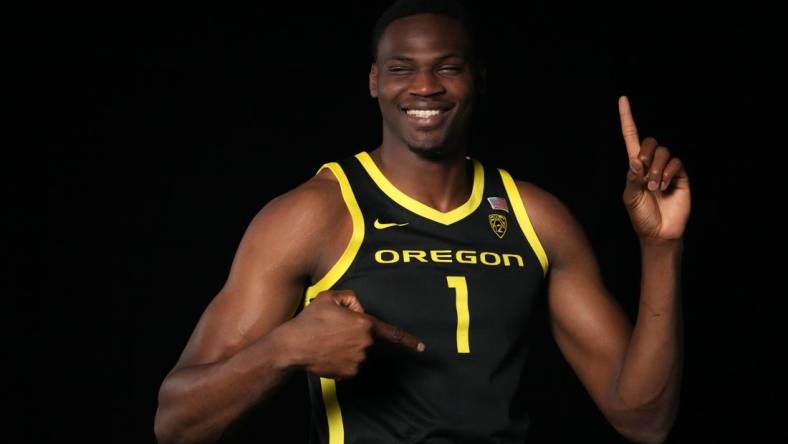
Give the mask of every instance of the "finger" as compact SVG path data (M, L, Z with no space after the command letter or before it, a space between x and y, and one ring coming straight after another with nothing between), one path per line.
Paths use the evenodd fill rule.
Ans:
M401 344L409 348L420 352L424 350L425 346L423 342L420 339L413 335L404 331L398 327L391 325L371 316L370 317L373 321L373 329L376 335L390 342Z
M644 170L644 174L647 174L653 162L653 158L657 148L658 144L657 140L652 137L648 137L644 139L638 154L637 157L641 162L646 170Z
M339 290L331 293L333 302L338 305L349 309L355 312L361 313L365 313L364 309L359 300L355 294L352 290Z
M622 132L625 142L629 158L633 158L637 156L640 150L640 141L635 123L632 114L629 102L627 96L621 96L618 103Z
M670 152L665 146L658 146L654 155L649 169L647 186L650 191L657 191L660 187L660 183L663 177L663 171L670 158Z
M623 201L627 206L631 206L641 199L643 191L643 185L647 176L643 174L643 169L641 161L635 157L630 160L630 167L627 173L627 179L625 188L623 194Z
M673 157L668 163L664 169L661 190L666 190L675 177L676 179L679 172L684 173L683 165L679 158Z

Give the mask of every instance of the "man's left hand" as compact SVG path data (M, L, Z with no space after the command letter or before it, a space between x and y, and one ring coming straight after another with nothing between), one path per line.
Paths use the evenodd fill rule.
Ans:
M682 238L690 211L690 191L688 174L679 158L671 156L668 148L659 145L652 136L640 141L627 96L621 96L618 103L622 129L629 160L629 169L623 199L636 233L642 241L664 241L677 240Z

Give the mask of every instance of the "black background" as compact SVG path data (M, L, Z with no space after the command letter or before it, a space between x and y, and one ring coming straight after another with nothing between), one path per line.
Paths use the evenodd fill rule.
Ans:
M379 145L381 122L376 102L367 94L368 42L372 23L388 2L336 2L315 4L294 3L248 9L225 6L73 6L34 11L9 43L19 60L22 100L13 114L24 117L22 142L10 143L3 167L10 238L3 249L12 256L7 291L21 322L7 343L21 373L2 390L18 394L19 426L25 441L53 441L69 434L103 442L155 442L152 432L158 386L177 359L201 313L223 284L242 233L253 216L267 201L307 180L322 163ZM786 440L782 356L785 350L778 268L782 264L779 216L783 200L777 190L785 145L783 108L786 98L784 14L751 3L746 7L656 2L573 3L535 2L515 6L477 1L473 8L485 27L490 61L488 94L479 109L471 155L545 188L566 203L588 232L607 286L634 320L640 276L638 243L620 199L628 166L615 103L621 93L629 96L641 137L654 136L687 166L692 188L692 212L685 236L683 275L686 357L680 412L668 442L749 442ZM556 347L542 318L544 336L534 346L529 368L534 442L564 442L581 438L599 442L624 442L605 421ZM265 437L288 436L272 442L304 442L309 418L305 381L299 374L252 414L237 436L238 442L266 442Z

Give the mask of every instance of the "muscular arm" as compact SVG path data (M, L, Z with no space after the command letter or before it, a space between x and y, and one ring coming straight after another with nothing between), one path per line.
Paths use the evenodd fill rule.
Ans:
M639 311L634 329L621 308L604 286L593 251L583 230L565 205L552 195L529 183L517 181L518 186L535 229L546 250L551 266L548 284L548 302L552 332L559 348L603 414L622 435L637 442L663 442L671 427L677 411L682 364L682 323L679 296L681 243L641 244L642 275Z
M254 405L266 399L295 368L296 360L289 345L288 323L297 309L305 287L313 274L317 256L326 234L324 220L342 220L343 207L337 182L330 179L329 171L323 171L319 176L268 203L251 222L239 246L226 283L205 310L176 365L164 380L159 392L159 404L155 420L155 432L159 442L215 442L244 414ZM313 218L318 212L332 217Z

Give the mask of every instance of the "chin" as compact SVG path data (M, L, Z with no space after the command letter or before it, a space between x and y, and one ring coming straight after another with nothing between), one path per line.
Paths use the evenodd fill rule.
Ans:
M404 140L410 151L418 155L423 158L435 160L440 159L450 158L456 155L462 143L452 143L456 141L456 137L451 137L451 134L444 133L439 136L434 134L430 137L421 138L414 140L413 138Z
M423 158L430 159L441 159L446 157L450 152L444 144L416 144L408 143L408 147L410 151L418 155Z

